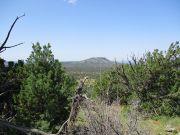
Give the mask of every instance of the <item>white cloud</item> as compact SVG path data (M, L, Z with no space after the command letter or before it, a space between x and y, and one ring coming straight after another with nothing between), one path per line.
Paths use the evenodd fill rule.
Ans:
M70 4L74 4L73 5L77 3L78 0L64 0L66 1Z

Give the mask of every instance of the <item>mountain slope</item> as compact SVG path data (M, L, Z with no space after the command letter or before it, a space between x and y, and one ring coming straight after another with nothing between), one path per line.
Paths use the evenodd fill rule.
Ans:
M85 59L87 60L78 61L62 62L63 66L69 71L82 71L80 72L87 71L85 72L90 71L96 71L96 72L100 70L101 69L107 68L112 66L115 63L111 61L106 58L102 57L92 57L94 58Z
M104 57L94 57L84 60L80 61L80 63L86 63L99 64L112 64L113 62Z

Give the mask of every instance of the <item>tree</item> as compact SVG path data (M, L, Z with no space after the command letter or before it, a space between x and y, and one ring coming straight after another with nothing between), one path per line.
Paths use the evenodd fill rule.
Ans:
M41 47L39 43L35 43L37 44L33 44L33 50L31 54L27 60L24 68L25 78L23 79L21 89L19 95L14 98L16 104L15 106L17 115L16 120L17 123L20 122L30 127L35 127L47 131L55 131L62 122L67 119L69 112L69 106L70 100L69 100L73 93L74 86L76 83L74 79L66 74L62 67L61 63L57 60L55 60L53 55L50 49L50 44Z
M12 62L8 62L8 64L6 65L4 64L4 60L0 59L0 93L0 112L1 119L2 118L10 120L14 116L13 101L13 95L19 93L22 79L23 78L23 74L22 70L23 68L24 62L20 60L16 63Z
M19 75L15 75L21 72L17 72L18 67L23 65L23 63L22 61L18 61L18 63L16 64L13 62L8 62L8 64L9 65L5 66L5 60L4 60L0 58L0 98L1 96L0 103L0 115L2 115L3 114L2 118L3 116L4 118L7 114L4 116L4 109L5 109L9 112L11 108L12 96L14 93L15 90L17 92L19 90L20 84ZM10 28L4 41L0 46L0 53L4 52L6 49L15 47L20 45L24 43L15 44L17 45L6 46L8 40L10 36L12 30L16 23L20 18L25 16L25 14L21 16L17 16Z
M116 71L116 67L114 66L106 71L102 74L100 76L95 82L94 88L93 91L94 95L100 97L102 101L104 101L109 104L112 104L113 101L119 102L121 104L125 104L126 106L129 100L130 100L132 92L128 91L127 87L122 87L121 81L118 79L120 79Z
M104 97L108 95L113 94L118 95L121 103L123 100L126 104L133 98L137 98L140 100L140 104L139 108L141 111L145 111L152 114L161 115L169 115L171 116L176 115L180 116L180 79L179 81L180 75L180 51L179 42L171 44L169 48L166 52L160 51L156 49L152 52L147 52L144 56L139 59L133 56L131 61L129 61L129 64L124 64L116 65L115 69L113 69L103 75L99 80L95 86L95 91L99 94L97 95L102 95L102 93L106 93ZM119 93L117 94L116 91Z
M175 42L177 43L172 43L167 51L167 52L160 51L156 48L152 53L150 52L146 53L143 57L138 60L134 57L132 61L133 62L128 62L130 63L128 68L126 68L126 72L128 80L129 80L130 84L127 84L133 89L131 89L136 95L140 100L140 107L143 111L145 110L150 113L152 113L158 115L180 115L180 97L180 85L178 80L179 76L180 58L180 53L179 42Z

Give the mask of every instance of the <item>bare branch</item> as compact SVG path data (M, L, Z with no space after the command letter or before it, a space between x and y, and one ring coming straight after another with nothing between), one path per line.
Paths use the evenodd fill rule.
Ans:
M130 60L129 63L129 64L133 72L135 73L135 71L131 62ZM136 63L135 61L134 63Z
M6 47L5 45L4 49L9 48L15 47L20 45L24 43L20 43L15 45L9 46Z
M66 127L67 127L67 123L69 120L69 119L65 121L60 128L56 134L59 135L65 130L67 130Z
M73 98L72 104L71 107L71 111L68 119L67 126L68 129L72 128L74 125L75 120L77 116L79 110L80 104L84 99L84 96L82 94L82 90L85 82L87 78L86 76L80 83L77 89L76 90L76 94Z
M6 50L3 50L3 49L6 49L6 48L11 48L11 47L14 47L18 45L11 46L11 47L5 47L6 44L9 38L9 36L10 36L11 32L18 19L20 19L20 18L25 16L25 14L22 15L22 16L17 16L15 20L11 26L5 39L1 46L0 46L0 53ZM19 45L23 43L20 43ZM2 50L3 50L3 51Z

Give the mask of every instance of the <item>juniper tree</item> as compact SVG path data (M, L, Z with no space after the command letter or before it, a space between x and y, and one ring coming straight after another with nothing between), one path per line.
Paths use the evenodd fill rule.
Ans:
M27 60L24 69L25 77L22 83L22 87L18 96L14 98L16 103L17 121L22 123L29 127L33 127L41 129L47 131L51 130L55 130L56 126L60 125L63 121L67 119L69 110L70 97L72 96L75 80L71 77L66 74L61 64L58 60L55 60L53 55L50 49L50 44L41 47L39 43L35 43L37 44L33 44L33 50L31 54Z

